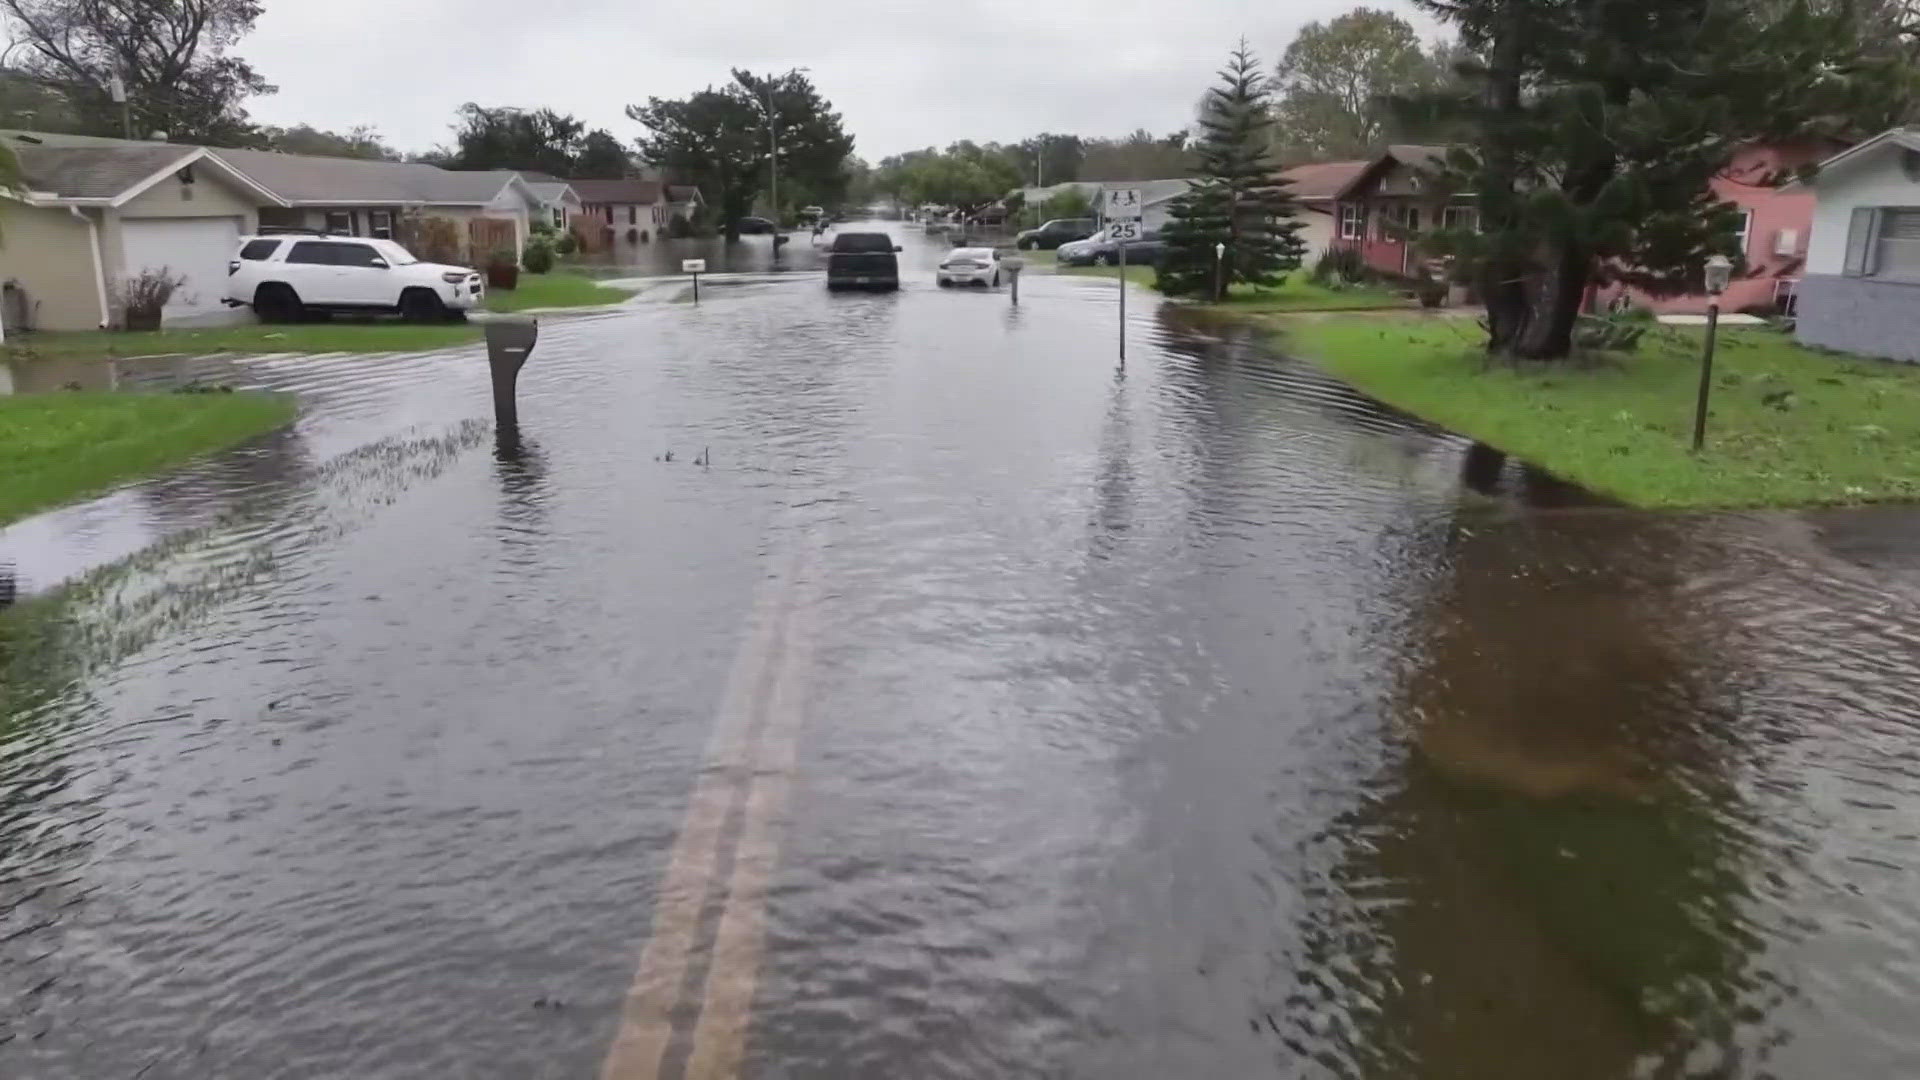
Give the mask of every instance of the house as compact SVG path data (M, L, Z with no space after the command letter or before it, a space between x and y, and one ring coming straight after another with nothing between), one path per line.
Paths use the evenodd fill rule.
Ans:
M517 173L506 171L454 171L427 164L285 154L260 150L219 149L214 152L281 198L283 206L262 210L262 227L318 229L339 234L390 239L397 235L401 215L410 211L450 219L462 227L471 248L511 247L517 257L524 249L533 217L542 211L539 197ZM487 252L477 251L469 257L478 262Z
M676 216L685 217L691 222L705 205L699 186L667 184L665 189L669 204L669 220Z
M205 147L109 140L65 142L9 130L0 137L20 161L25 189L0 201L0 308L8 329L82 330L106 327L118 322L117 286L149 269L162 269L185 280L162 315L172 324L223 321L232 315L224 306L226 268L240 237L257 229L260 208L286 205L278 195Z
M1814 177L1796 186L1810 189L1815 201L1805 266L1797 292L1797 335L1803 343L1910 362L1920 362L1920 128L1895 128L1821 161Z
M1787 182L1795 172L1830 155L1844 145L1824 138L1772 143L1755 143L1738 148L1729 166L1709 183L1715 197L1741 208L1736 276L1719 300L1723 310L1740 312L1751 308L1790 311L1806 260L1813 227L1815 200L1813 192L1802 185ZM1634 288L1624 291L1636 302L1662 313L1704 313L1712 300L1703 291L1675 296L1653 296ZM1591 298L1588 306L1597 308L1622 290Z
M571 183L581 202L581 217L588 222L598 222L603 229L634 240L664 231L675 212L665 183L655 180L622 179L618 180L575 180Z
M1305 164L1284 170L1281 175L1288 183L1287 191L1296 203L1298 218L1304 225L1298 235L1306 246L1302 266L1310 267L1334 244L1338 194L1345 190L1372 164L1371 160L1355 160Z
M539 202L534 216L536 221L544 221L555 229L565 231L582 212L582 204L577 192L570 182L549 177L544 174L522 172L521 176Z
M1396 144L1369 160L1335 191L1328 203L1333 231L1330 247L1356 249L1369 267L1389 274L1412 276L1419 271L1416 236L1424 227L1469 228L1477 226L1478 212L1470 195L1450 194L1435 189L1429 175L1445 155L1446 147Z

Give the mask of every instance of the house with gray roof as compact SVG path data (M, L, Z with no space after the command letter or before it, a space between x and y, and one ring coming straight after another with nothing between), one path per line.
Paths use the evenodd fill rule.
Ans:
M27 188L6 198L5 222L0 222L0 314L6 328L84 329L117 323L116 288L145 269L162 269L186 281L162 315L169 325L211 322L241 317L223 305L226 272L241 237L264 229L307 229L393 239L407 211L451 219L481 259L495 247L510 247L519 258L535 217L569 205L567 192L541 192L514 171L451 171L428 164L283 154L267 151L0 130L0 141L21 160Z
M77 139L0 130L0 141L18 158L23 174L23 189L0 196L0 317L7 331L34 328L74 330L113 326L118 320L117 290L144 271L163 271L185 280L162 315L171 323L214 321L231 316L223 305L226 268L240 237L257 230L260 208L285 205L279 196L206 148L173 144Z

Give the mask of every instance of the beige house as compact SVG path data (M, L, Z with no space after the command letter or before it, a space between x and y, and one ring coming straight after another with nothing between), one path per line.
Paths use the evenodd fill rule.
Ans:
M541 192L516 172L452 171L425 164L281 154L263 151L1 130L0 141L21 160L26 189L0 199L0 315L6 329L88 330L118 323L117 286L143 269L162 268L186 280L163 313L163 322L176 325L230 321L247 317L224 304L226 272L241 237L268 228L295 228L371 237L393 237L401 213L417 211L455 221L465 242L510 248L520 257L536 216L577 213L578 197L571 189Z
M0 132L22 167L25 189L0 200L0 312L8 329L96 329L118 321L118 287L144 270L163 270L185 280L162 315L169 324L217 321L232 317L224 304L226 268L240 237L257 229L260 207L281 205L279 197L204 147L108 140L64 145L26 133Z

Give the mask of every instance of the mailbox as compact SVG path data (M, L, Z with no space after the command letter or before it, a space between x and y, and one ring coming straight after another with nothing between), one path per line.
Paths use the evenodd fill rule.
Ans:
M517 406L516 397L517 377L537 341L539 325L534 318L526 316L497 316L486 321L485 334L488 350L497 427L503 431L517 426Z

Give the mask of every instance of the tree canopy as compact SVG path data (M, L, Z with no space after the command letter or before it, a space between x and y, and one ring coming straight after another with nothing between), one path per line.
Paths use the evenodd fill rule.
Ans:
M123 134L122 109L112 98L109 85L116 75L124 81L134 135L143 138L158 130L177 141L244 146L253 136L243 105L248 97L275 91L246 61L228 52L253 26L262 8L255 0L0 0L10 46L6 58L20 74L64 98L75 126L84 133L115 136Z
M700 184L710 201L719 208L728 239L738 239L737 224L770 181L771 123L776 126L780 157L780 192L782 203L793 205L798 199L836 203L850 178L847 168L854 142L844 131L840 117L800 71L764 77L736 69L732 83L703 90L681 99L650 98L646 105L628 105L626 114L649 130L639 141L641 155L647 162L689 182Z
M1478 281L1487 305L1491 350L1518 358L1549 359L1569 356L1582 297L1595 282L1620 280L1661 293L1697 288L1705 259L1716 252L1734 255L1735 216L1730 206L1715 201L1708 186L1743 142L1828 134L1858 136L1911 111L1911 72L1876 43L1867 43L1851 0L1662 0L1657 5L1611 0L1416 0L1451 25L1480 62L1470 64L1471 92L1441 96L1438 105L1468 125L1470 134L1436 177L1441 189L1472 193L1480 212L1480 230L1434 235L1428 245L1457 257L1460 272Z
M1431 51L1425 50L1411 24L1388 11L1359 7L1326 23L1310 22L1300 30L1276 66L1276 150L1287 160L1347 159L1365 156L1391 141L1408 141L1404 118L1393 110L1392 100L1438 88L1451 77L1454 46L1437 41Z
M358 125L345 132L325 131L302 123L289 127L262 127L258 136L267 148L283 153L393 161L401 160L401 154L383 140L376 129L369 125Z
M535 171L566 178L620 178L628 173L630 165L618 140L603 129L590 130L573 116L545 108L486 107L470 102L460 107L455 132L456 147L444 155L444 165L458 169L505 169Z
M1243 41L1232 55L1201 114L1201 135L1194 149L1200 173L1192 189L1175 200L1162 234L1167 247L1159 272L1159 288L1170 295L1214 294L1237 282L1269 287L1278 283L1280 273L1298 267L1305 248L1291 195L1270 158L1270 98L1257 60Z

